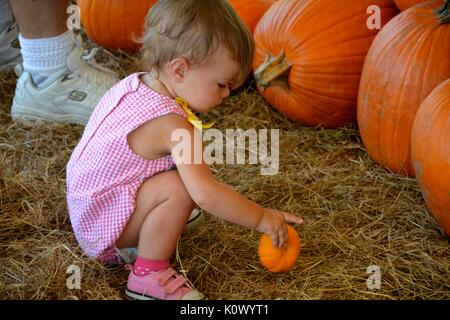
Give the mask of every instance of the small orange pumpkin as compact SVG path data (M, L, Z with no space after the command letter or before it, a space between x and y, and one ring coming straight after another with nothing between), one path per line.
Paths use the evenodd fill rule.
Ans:
M444 230L449 237L450 235L450 136L450 79L448 79L432 91L423 102L420 106L416 115L411 132L411 155L414 169L418 183L421 188L423 196L428 207L438 223Z
M262 235L259 242L258 253L261 264L270 271L275 273L280 272L286 272L290 270L294 265L300 253L301 245L301 241L299 236L296 230L292 227L288 225L287 229L288 231L288 242L286 248L277 248L273 247L271 238L265 234Z
M87 35L96 43L108 49L120 49L133 52L139 49L139 44L134 41L134 38L141 36L146 15L149 10L158 0L77 0L77 4L80 8L81 22Z

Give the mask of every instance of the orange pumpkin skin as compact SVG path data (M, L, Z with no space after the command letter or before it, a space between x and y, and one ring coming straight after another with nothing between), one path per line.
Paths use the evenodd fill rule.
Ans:
M229 2L245 23L251 32L253 33L255 28L257 24L260 19L276 0L229 0Z
M393 0L401 12L419 3L424 2L427 0Z
M440 23L435 10L443 5L443 0L435 0L421 4L403 12L390 21L381 31L375 40L367 56L364 67L358 99L358 122L361 136L366 149L373 160L394 172L414 176L410 155L410 144L411 128L417 110L420 104L437 85L450 77L450 23Z
M430 210L438 223L444 230L449 237L450 235L450 122L450 79L449 79L434 89L421 105L418 111L413 124L411 135L411 151L413 164L418 184L420 185L424 198Z
M294 266L299 255L300 254L301 244L300 238L296 230L292 227L288 225L288 243L286 248L276 248L272 246L272 240L268 235L264 234L261 237L259 242L258 251L259 259L261 264L270 271L275 273L282 272L287 272Z
M146 15L148 11L157 0L77 0L77 4L80 8L81 22L86 33L93 41L102 46L109 49L120 49L132 52L137 50L140 46L132 39L141 36Z
M257 81L259 91L272 106L290 119L307 126L322 126L328 128L336 128L348 123L356 123L356 112L358 88L364 60L371 44L379 30L367 28L367 21L371 15L367 13L369 5L378 5L381 9L381 27L399 12L392 0L364 0L352 1L350 6L348 0L299 0L297 1L276 1L259 21L254 33L256 49L253 65L256 79L258 76L258 70L265 60L266 54L272 57L277 56L284 50L286 60L292 64L288 72L286 86L278 85L264 87Z

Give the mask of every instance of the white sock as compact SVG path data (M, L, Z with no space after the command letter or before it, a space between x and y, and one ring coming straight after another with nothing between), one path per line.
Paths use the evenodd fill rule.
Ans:
M13 21L13 17L11 9L8 0L0 0L0 33Z
M69 30L64 33L55 37L35 39L24 39L20 33L19 36L19 40L21 48L21 52L23 59L23 67L25 71L29 72L36 86L42 85L46 79L59 73L62 73L68 69L66 63L67 57L74 47L75 39L72 31Z

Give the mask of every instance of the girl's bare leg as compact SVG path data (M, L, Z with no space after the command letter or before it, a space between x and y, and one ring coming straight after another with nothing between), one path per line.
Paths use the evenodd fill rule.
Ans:
M144 182L138 191L136 202L136 209L116 244L118 248L125 248L138 246L138 255L143 258L159 260L169 260L175 251L177 241L185 227L191 211L195 208L195 204L190 197L177 171L172 169L171 171L160 173L150 178Z

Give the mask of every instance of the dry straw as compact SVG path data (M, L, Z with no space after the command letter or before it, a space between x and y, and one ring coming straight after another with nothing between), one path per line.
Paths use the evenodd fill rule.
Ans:
M259 265L257 254L258 233L217 219L207 214L205 226L182 236L172 265L187 275L193 285L210 299L450 299L450 243L427 210L415 180L393 174L375 164L367 155L356 127L328 130L304 127L290 122L267 105L251 85L226 100L222 106L206 115L205 120L214 120L218 129L280 128L280 172L273 176L260 176L259 165L212 165L213 174L220 180L231 185L242 194L266 207L276 208L302 216L305 224L296 227L302 239L302 251L294 268L286 274L272 274ZM32 127L13 123L9 116L16 78L12 72L2 72L0 79L0 299L122 299L128 273L122 266L108 267L87 258L79 248L72 233L65 202L65 166L84 129L79 126L43 124ZM101 59L124 75L135 71L133 57L120 52L113 55L103 52ZM369 289L366 284L367 268L376 264L381 270L381 289ZM71 265L77 265L81 272L81 289L69 289L66 282L70 275L65 273Z

